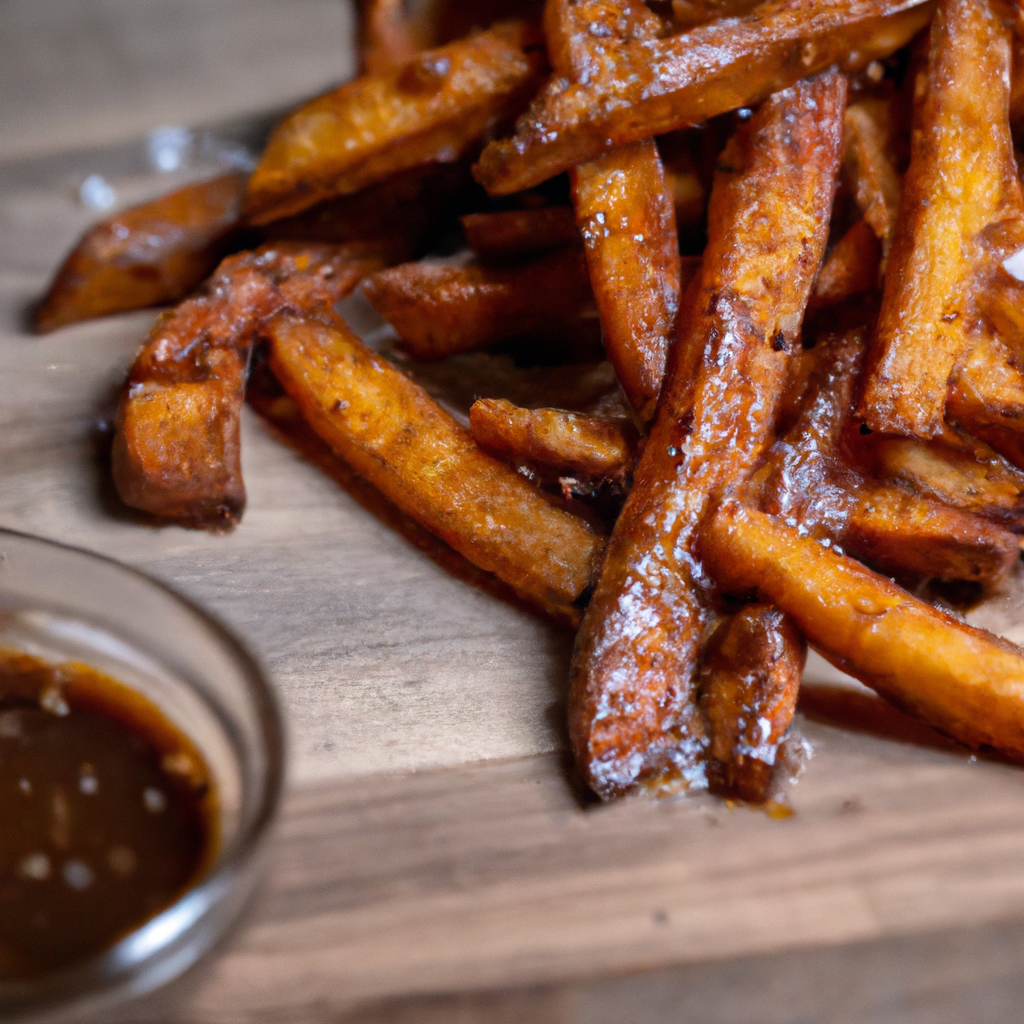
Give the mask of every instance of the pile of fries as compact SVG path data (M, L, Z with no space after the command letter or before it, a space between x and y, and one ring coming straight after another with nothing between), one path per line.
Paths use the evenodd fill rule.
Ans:
M598 797L704 789L758 803L777 792L808 642L834 664L959 742L1024 760L1024 651L915 596L926 579L992 586L1015 568L1024 531L1024 204L1013 133L1024 118L1024 9L1000 0L627 0L547 0L544 9L507 3L519 16L451 38L459 19L442 3L408 17L400 0L365 0L362 77L295 109L275 130L255 171L193 186L100 224L79 243L37 311L40 330L123 309L184 300L160 317L135 361L121 399L113 448L114 481L126 504L194 526L232 527L244 510L238 421L249 378L264 381L254 403L269 416L284 403L344 461L412 519L547 613L578 626L567 718L578 769ZM601 345L622 390L596 407L563 410L482 397L460 422L415 382L415 366L487 349L533 367L581 364ZM368 349L339 316L337 302L358 287L399 335L403 363Z

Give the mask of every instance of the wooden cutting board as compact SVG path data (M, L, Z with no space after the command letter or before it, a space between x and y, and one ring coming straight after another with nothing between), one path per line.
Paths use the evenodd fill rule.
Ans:
M80 205L76 187L87 174L103 173L124 205L154 195L212 167L201 160L178 177L148 170L135 143L0 164L0 524L85 547L141 567L228 622L260 658L282 694L290 730L290 787L272 849L265 885L243 927L193 981L185 1002L159 1019L200 1022L333 1021L349 1007L391 997L543 984L857 942L894 943L901 936L1024 922L1024 771L970 757L894 715L840 728L822 703L799 723L815 753L791 797L795 815L781 820L705 798L594 807L575 791L566 770L562 703L572 637L462 581L389 528L332 479L281 443L250 409L244 417L244 468L250 502L242 525L227 537L153 525L117 504L105 468L105 434L116 389L153 316L150 312L109 318L37 338L25 331L23 314L66 249L97 213ZM1003 630L1024 638L1020 599L1010 593L988 609ZM244 124L218 136L236 144L252 127ZM815 661L808 677L826 682L829 672Z

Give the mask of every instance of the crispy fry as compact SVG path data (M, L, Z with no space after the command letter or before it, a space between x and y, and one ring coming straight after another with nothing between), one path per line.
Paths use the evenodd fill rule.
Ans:
M746 14L757 5L755 0L672 0L673 22L678 30L685 30L717 19L737 17Z
M769 798L775 774L778 749L788 730L795 710L806 653L805 639L790 618L769 605L754 604L727 618L716 628L703 654L700 678L700 703L708 722L709 741L707 770L710 791L759 804Z
M630 402L644 423L653 417L664 373L666 351L679 306L681 273L674 204L655 142L648 140L629 145L569 171L574 208L586 251L588 269L601 322L605 349ZM579 82L600 71L609 51L628 41L656 38L661 21L639 0L550 0L545 9L545 31L550 61L555 71Z
M480 399L469 409L470 428L474 438L482 448L503 461L555 470L558 476L579 477L590 480L607 480L623 487L632 474L637 454L638 436L635 428L626 421L605 419L556 409L525 409L503 399Z
M601 321L605 348L627 396L642 421L653 418L664 373L666 354L679 306L682 273L675 220L675 210L655 143L650 140L628 146L573 169L570 174L576 215L585 246L589 275Z
M395 504L474 563L496 575L541 606L567 612L592 581L603 553L604 541L581 520L549 503L533 486L513 470L480 451L467 430L443 411L422 389L364 346L336 315L321 320L286 311L270 320L263 329L270 341L270 367L313 428L341 456Z
M385 74L364 76L298 108L276 128L248 185L243 210L250 223L261 224L298 212L331 197L355 192L402 170L433 161L453 162L475 145L494 127L518 111L535 86L544 60L533 30L521 22L510 22L420 55L403 68Z
M116 214L91 228L81 239L60 268L48 292L34 312L34 327L41 333L86 319L177 301L185 297L206 278L226 251L228 236L237 228L245 175L233 173L182 188L153 201Z
M538 208L464 215L460 220L469 248L484 262L508 262L542 254L550 250L580 244L580 237L573 209L563 206L551 206Z
M885 438L871 445L876 474L881 478L898 482L921 495L992 520L1019 534L1024 532L1024 472L1015 468L985 443L947 432L945 440L925 442L910 438Z
M418 359L430 360L477 349L529 331L551 329L554 324L566 322L594 305L583 252L576 248L558 251L526 264L507 267L472 265L457 267L426 261L402 265L377 274L363 282L363 290L369 300L397 331L405 348Z
M327 201L296 215L271 222L262 229L263 236L270 241L282 240L338 244L358 242L368 251L373 250L388 264L403 262L420 255L436 231L452 213L471 178L465 162L450 164L432 164L397 173L356 193Z
M984 437L977 428L994 427L1024 432L1024 375L1016 364L1013 355L995 338L981 338L971 349L964 362L954 373L947 399L947 414L972 434Z
M385 74L406 64L423 46L406 14L404 0L363 0L359 5L359 39L360 73L374 75Z
M848 553L891 571L945 579L990 581L1006 574L1019 554L1016 536L984 519L890 486L868 481L845 463L837 449L852 410L854 385L862 361L864 330L822 341L814 351L818 359L807 386L804 408L795 425L772 448L759 474L760 507L822 542L841 545Z
M839 163L846 84L844 76L831 70L775 95L742 127L721 160L709 208L709 241L691 308L676 343L657 418L635 476L634 486L615 528L601 578L578 635L570 686L569 729L577 762L589 785L605 800L641 785L666 792L701 780L707 730L696 701L696 656L708 612L702 590L704 579L693 553L698 529L711 497L745 481L769 442L791 352L796 348L802 315L826 242L827 218Z
M236 523L244 508L245 494L241 475L238 419L244 391L249 349L260 320L288 303L311 309L327 305L349 292L364 274L380 262L358 258L341 247L279 243L226 259L203 292L160 317L135 361L121 397L113 446L113 476L119 495L126 504L162 517L177 519L191 525L228 528Z
M916 107L911 160L904 184L898 228L888 264L879 323L869 355L860 415L873 430L931 439L942 434L948 381L969 336L972 311L970 276L980 263L1000 263L1024 244L1024 196L1016 170L1008 120L1009 32L982 0L942 0L932 27L927 86Z
M883 255L887 258L895 233L902 187L901 179L892 158L890 141L891 123L895 115L895 99L864 98L848 106L845 116L846 137L844 172L849 181L857 204L865 220L882 244Z
M930 4L915 6L916 0L768 0L743 17L715 22L667 39L637 41L606 51L606 58L589 81L571 84L558 76L544 88L520 120L512 138L489 143L473 172L491 194L506 194L527 188L611 149L700 122L725 111L755 104L771 93L835 62L846 68L861 67L900 48L928 21L933 9Z
M815 305L823 305L841 301L874 289L878 287L881 255L881 247L875 235L863 219L854 223L836 244L824 262L815 284L811 301Z
M812 645L836 666L856 677L895 705L918 716L959 741L975 748L987 744L1017 759L1024 758L1024 654L1008 642L967 624L912 597L893 583L846 557L840 556L767 515L728 501L705 523L700 546L707 567L727 592L744 593L754 590L791 616Z

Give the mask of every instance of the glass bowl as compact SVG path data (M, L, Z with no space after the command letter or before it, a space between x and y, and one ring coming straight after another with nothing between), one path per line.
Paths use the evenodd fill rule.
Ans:
M113 1010L171 981L195 963L222 936L244 906L258 872L259 853L279 799L283 772L282 724L276 700L258 666L235 639L203 611L146 576L100 556L27 535L0 529L0 646L18 648L49 662L79 661L91 665L144 695L196 744L208 763L219 797L219 845L205 873L171 905L101 954L63 971L28 980L0 981L0 1019L6 1022L108 1019Z

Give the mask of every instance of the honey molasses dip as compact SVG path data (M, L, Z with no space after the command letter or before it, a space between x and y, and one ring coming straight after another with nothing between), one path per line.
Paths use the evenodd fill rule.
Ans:
M215 849L215 800L208 768L193 743L146 698L106 675L79 663L52 665L24 653L0 648L0 980L32 977L73 965L107 948L173 902L201 874Z

